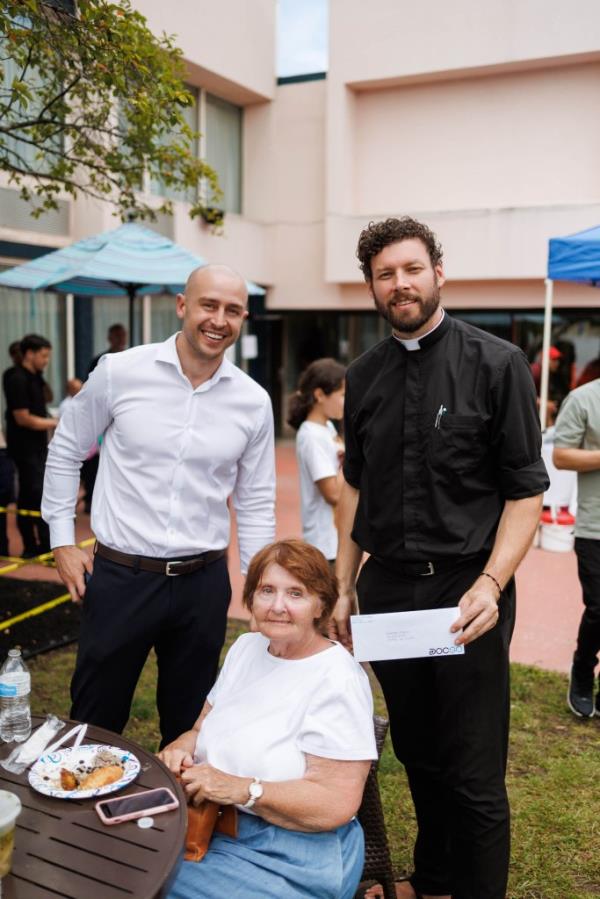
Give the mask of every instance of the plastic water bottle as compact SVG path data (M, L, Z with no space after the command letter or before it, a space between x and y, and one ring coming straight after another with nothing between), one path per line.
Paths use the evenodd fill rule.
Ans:
M22 658L20 648L9 650L8 656L0 671L0 739L6 742L23 742L31 735L30 693L31 681L30 674Z

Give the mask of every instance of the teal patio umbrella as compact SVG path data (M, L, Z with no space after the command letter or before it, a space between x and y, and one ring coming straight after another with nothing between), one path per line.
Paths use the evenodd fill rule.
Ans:
M192 270L207 264L207 260L194 254L153 230L134 223L126 223L115 229L77 242L66 248L53 251L35 259L0 273L0 285L33 291L50 290L82 296L129 296L130 341L133 335L135 297L139 295L180 292ZM252 282L246 282L249 294L264 295L265 290Z

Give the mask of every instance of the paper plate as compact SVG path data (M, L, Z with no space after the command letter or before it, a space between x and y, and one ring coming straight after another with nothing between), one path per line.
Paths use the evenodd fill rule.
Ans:
M82 745L76 748L65 748L43 756L34 764L29 773L29 783L36 791L54 798L67 799L82 799L101 796L120 790L134 780L140 771L140 762L134 754L114 746L99 745ZM80 780L95 769L117 763L123 766L124 774L119 780L101 787L90 789L63 790L59 779L61 768L68 769Z

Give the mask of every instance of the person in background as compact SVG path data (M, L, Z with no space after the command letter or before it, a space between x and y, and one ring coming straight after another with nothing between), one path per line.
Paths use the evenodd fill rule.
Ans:
M71 401L79 393L84 383L78 378L72 378L66 381L66 395L59 405L58 414L59 418L63 415Z
M301 512L304 540L320 549L330 562L335 562L338 541L334 513L339 499L343 478L341 467L343 456L343 445L331 420L340 420L343 416L345 367L332 358L323 358L312 362L299 377L298 388L289 401L287 422L297 431L296 442L296 452L300 476Z
M88 370L88 377L95 368L102 357L108 353L117 353L126 349L127 345L127 331L123 324L119 323L115 323L109 326L107 333L108 348L97 355L91 361Z
M11 358L12 365L3 372L2 380L4 393L6 393L6 384L14 372L20 367L22 360L21 348L20 347L22 341L18 340L13 342L8 346L8 351Z
M547 409L547 414L551 421L555 417L562 401L568 392L568 387L565 391L562 377L560 373L560 367L563 354L556 346L551 346L548 351L549 363L549 375ZM541 381L541 361L536 361L531 364L531 370L535 385L538 399L540 395Z
M575 716L585 718L600 714L600 690L594 700L594 674L600 652L600 377L573 390L563 404L556 422L553 457L555 468L577 471L578 494L575 530L575 549L585 608L581 619L571 671L567 699L568 706Z
M189 802L199 806L205 799L239 808L237 839L215 834L202 862L182 862L167 899L353 899L364 864L364 837L356 817L371 761L377 757L373 725L373 703L367 674L344 648L323 636L322 631L336 602L336 579L321 552L300 540L284 540L262 548L251 561L242 599L252 614L257 632L242 634L229 650L219 676L195 725L160 752L160 758L181 780Z
M594 380L600 378L600 356L595 359L591 360L583 369L577 381L577 387L581 386Z
M45 463L47 455L48 433L56 427L58 421L48 416L46 405L46 383L42 375L51 358L51 343L42 336L31 334L23 338L20 344L22 361L4 382L7 407L7 425L6 438L8 451L16 466L19 480L18 508L29 511L40 511ZM49 529L41 518L19 515L17 519L18 526L23 542L22 558L30 558L50 551Z
M0 506L6 508L10 503L14 502L14 478L15 472L14 465L8 454L6 447L6 442L2 431L0 428ZM0 556L9 556L9 551L7 520L7 513L0 510Z
M15 500L15 466L8 452L4 433L0 429L0 506L6 507ZM21 364L20 340L12 342L7 349L11 359L12 365L3 372L2 378L3 392L6 397L6 386L12 375ZM5 556L9 555L7 512L0 512L0 555ZM8 419L8 409L5 417Z

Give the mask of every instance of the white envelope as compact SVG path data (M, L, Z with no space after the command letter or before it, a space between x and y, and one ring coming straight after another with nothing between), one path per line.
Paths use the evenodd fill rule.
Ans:
M359 661L375 661L425 657L432 658L439 658L464 654L464 645L457 646L454 642L461 632L451 633L450 626L460 615L460 609L456 607L441 609L351 616L351 624L354 656Z

